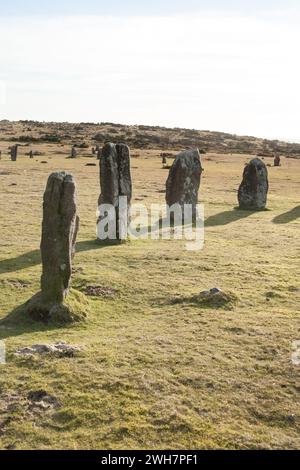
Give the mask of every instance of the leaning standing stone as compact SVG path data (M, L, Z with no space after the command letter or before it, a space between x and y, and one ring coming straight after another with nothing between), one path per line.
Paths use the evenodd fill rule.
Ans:
M266 207L268 190L269 189L267 168L264 162L258 158L255 158L247 164L244 170L243 179L238 192L239 207L242 209L251 210L261 210Z
M69 293L72 269L72 262L75 252L75 245L79 224L79 218L77 214L76 201L76 188L73 176L64 172L50 174L44 195L41 249L42 265L41 288L41 292L34 296L26 305L26 310L29 315L36 320L66 322L77 321L86 315L81 310L75 311L68 303L67 297ZM78 308L78 302L75 307Z
M199 150L197 149L183 151L177 155L171 168L169 174L166 184L166 203L169 208L175 204L179 204L184 211L184 205L191 205L193 217L195 217L197 210L196 208L198 200L198 195L201 179L201 175L203 171Z

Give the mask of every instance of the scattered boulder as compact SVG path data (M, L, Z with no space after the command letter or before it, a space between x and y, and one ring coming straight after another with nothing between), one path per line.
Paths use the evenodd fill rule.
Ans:
M198 200L198 195L203 169L201 162L200 154L198 149L194 149L192 150L187 150L178 154L174 161L173 166L172 164L166 184L166 203L169 208L176 204L179 204L183 210L185 205L191 205L193 217L196 217L196 207Z
M252 210L260 210L265 209L267 201L267 196L269 187L268 180L268 172L265 164L260 158L255 158L246 165L243 175L243 179L238 191L238 196L239 206L241 209Z
M64 342L59 342L54 344L37 344L30 347L18 348L15 353L16 356L21 357L32 356L39 355L52 354L56 355L60 357L72 357L82 349L78 346L71 345Z

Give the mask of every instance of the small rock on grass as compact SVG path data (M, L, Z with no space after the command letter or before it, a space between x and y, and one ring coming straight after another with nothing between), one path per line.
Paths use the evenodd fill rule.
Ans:
M64 342L59 342L54 344L37 344L30 347L26 347L17 349L15 353L17 356L21 357L39 355L48 354L50 353L58 355L60 357L72 357L81 350L81 347L73 345L70 345Z

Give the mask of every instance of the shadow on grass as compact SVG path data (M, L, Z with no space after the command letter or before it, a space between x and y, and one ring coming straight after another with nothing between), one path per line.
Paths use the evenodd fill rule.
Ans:
M70 325L57 325L48 323L34 321L25 315L21 315L27 303L27 302L22 305L17 307L4 318L0 320L0 340L4 340L8 338L13 337L20 336L27 333L44 332L48 332L52 330L62 329L64 326L70 328Z
M175 227L190 226L191 224L182 222L179 220L173 220L167 217L160 217L158 220L151 225L141 227L141 234L150 234L151 232L162 231L162 229L174 229Z
M273 223L278 224L285 224L293 221L300 217L300 205L295 207L291 210L278 216L273 219Z
M40 250L33 250L16 257L0 261L0 274L18 271L30 267L38 265L41 263L41 257ZM96 240L87 240L76 243L76 251L77 253L100 249L116 245L120 245L120 241L114 241L100 242Z
M256 212L258 211L244 210L242 210L237 207L232 210L222 212L218 214L211 216L205 220L205 227L210 227L227 225L247 217Z

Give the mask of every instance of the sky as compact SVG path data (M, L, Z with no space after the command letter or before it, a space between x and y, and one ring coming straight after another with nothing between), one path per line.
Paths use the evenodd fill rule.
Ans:
M299 47L300 41L300 1L264 0L258 1L190 0L142 1L132 0L38 1L0 0L0 119L85 122L114 122L128 124L143 124L191 128L289 140L300 140L300 97L298 89L300 81Z

